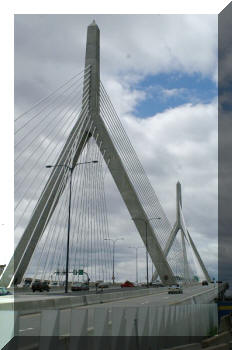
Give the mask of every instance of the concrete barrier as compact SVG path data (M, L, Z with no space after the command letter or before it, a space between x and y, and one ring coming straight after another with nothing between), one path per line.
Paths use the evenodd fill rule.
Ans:
M108 293L101 292L103 293L77 296L63 296L65 297L57 296L43 296L43 298L38 300L22 300L15 298L8 302L0 305L2 310L10 310L14 309L17 311L30 311L30 313L48 309L59 309L70 308L95 304L104 303L110 302L116 300L120 300L128 298L133 298L141 296L156 294L154 289L143 289L141 290L132 290L116 292Z
M209 350L218 350L216 349L221 350L228 350L230 349L229 344L219 344L221 345L217 345L206 348Z
M13 293L25 293L30 292L31 294L32 290L31 287L11 287L7 289ZM63 291L65 287L63 286L50 286L50 290L52 291L56 291L59 292Z
M182 300L175 302L175 304L190 304L188 303L197 304L206 304L211 302L217 297L218 293L218 289L216 288L210 291L208 290L201 292L196 295L187 297Z
M199 343L191 343L193 344L188 344L174 347L166 349L163 350L197 350L202 349L201 344Z
M227 315L221 317L220 322L219 333L230 330L232 327L231 317L231 313Z
M208 348L213 346L222 344L227 343L232 340L232 335L230 331L227 331L206 339L202 341L202 348Z
M35 300L29 300L25 301L25 300L22 301L18 300L14 302L5 304L1 304L1 309L5 308L3 309L9 310L13 304L13 306L15 311L19 311L27 313L29 310L29 313L36 312L43 310L52 309L63 309L86 305L83 300L83 296L78 296L80 297L57 297L55 298L49 297L45 299Z
M117 292L107 293L102 292L102 293L93 294L77 296L44 296L40 299L37 299L38 295L35 295L35 299L21 300L19 298L11 296L11 298L5 303L1 303L0 310L10 310L23 311L36 312L40 310L52 309L73 308L73 307L110 302L115 300L119 300L127 298L133 298L146 295L156 294L156 290L152 289L130 290ZM33 298L33 294L30 296Z

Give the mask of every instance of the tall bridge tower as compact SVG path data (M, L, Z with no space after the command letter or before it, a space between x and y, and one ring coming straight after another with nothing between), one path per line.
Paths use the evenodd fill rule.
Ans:
M181 228L183 248L187 234L193 249L200 260L199 255L188 233L184 231L180 223L181 197L179 184L178 190L177 221L169 238L167 236L165 250L162 246L157 230L151 221L151 214L158 213L162 218L163 225L168 222L164 212L128 138L119 121L114 119L115 112L107 99L107 110L103 107L102 99L107 98L104 88L100 80L100 31L94 20L88 27L85 60L85 72L88 71L83 81L82 106L81 111L58 157L56 164L65 164L70 167L75 167L83 149L93 137L94 138L113 178L119 192L125 204L141 238L145 245L158 274L164 284L171 284L177 282L175 277L168 261L167 256L177 231ZM1 277L0 284L6 286L19 284L22 280L36 247L52 216L68 181L65 167L54 167L37 203L11 259ZM112 118L110 122L107 118L108 107ZM186 265L186 275L188 275L187 263ZM186 251L184 247L184 255L186 258ZM130 158L128 163L128 153Z

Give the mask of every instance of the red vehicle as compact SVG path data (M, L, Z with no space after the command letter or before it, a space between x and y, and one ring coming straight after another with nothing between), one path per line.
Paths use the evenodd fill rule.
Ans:
M125 281L122 285L121 283L121 288L128 287L135 287L135 285L131 282L127 280L128 281Z

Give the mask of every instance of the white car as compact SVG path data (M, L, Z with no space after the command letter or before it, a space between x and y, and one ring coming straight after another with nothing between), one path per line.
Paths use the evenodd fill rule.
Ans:
M164 287L164 286L161 282L155 281L151 282L150 285L152 287L156 287L156 288L160 287Z
M99 283L97 287L100 288L108 288L109 287L109 283L105 282L100 282L102 283Z
M51 281L51 286L58 286L58 282L54 281L52 283Z
M168 294L183 294L183 290L181 286L179 285L171 285L173 286L169 286L168 289Z

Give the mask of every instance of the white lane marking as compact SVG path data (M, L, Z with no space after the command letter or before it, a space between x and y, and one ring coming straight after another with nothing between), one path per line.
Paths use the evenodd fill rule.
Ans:
M26 331L36 329L34 328L25 328L27 329L19 330L19 332L25 332Z

